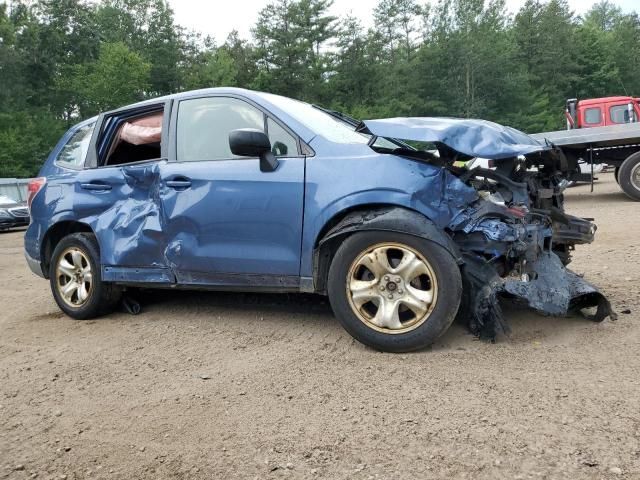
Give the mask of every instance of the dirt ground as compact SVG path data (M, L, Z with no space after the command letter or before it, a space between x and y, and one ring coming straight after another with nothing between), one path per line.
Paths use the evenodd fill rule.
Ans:
M518 479L640 478L640 206L620 193L611 174L602 174L593 195L587 186L574 187L568 194L568 212L594 218L599 226L596 243L578 249L572 268L604 289L619 313L619 321L596 324L580 318L548 318L510 307L506 313L514 332L493 344L478 341L457 324L430 350L406 355L378 353L354 342L333 317L328 304L321 296L159 292L147 298L141 316L117 313L95 321L74 321L62 315L53 302L47 282L31 274L22 257L22 231L0 235L0 478L154 478L292 478L373 479L377 478Z

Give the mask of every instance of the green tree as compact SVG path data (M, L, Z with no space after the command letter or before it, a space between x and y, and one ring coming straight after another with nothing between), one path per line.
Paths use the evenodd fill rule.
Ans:
M374 11L374 22L385 50L393 64L399 51L402 53L407 61L411 59L412 54L416 46L416 42L420 32L420 21L422 13L422 8L413 0L380 0Z
M237 86L238 80L238 72L236 64L233 58L227 49L213 47L199 54L196 61L192 63L191 67L183 74L183 84L186 90L215 87L220 86Z
M575 36L577 68L577 76L572 88L577 98L600 97L614 95L620 92L619 73L612 57L608 36L589 24L585 24L576 29Z
M227 53L235 66L236 74L236 86L246 88L253 88L255 79L258 74L256 48L246 40L241 39L237 31L234 30L230 33L225 42L220 48Z
M258 21L253 31L256 42L257 51L258 77L255 83L258 88L270 87L273 92L310 100L319 95L324 83L324 72L328 70L329 56L322 52L322 47L326 41L334 35L334 17L327 14L327 9L331 6L331 2L326 0L275 0L260 11Z
M379 90L380 77L375 55L372 56L370 38L364 30L359 20L351 16L347 16L340 24L336 42L337 51L334 56L334 71L330 78L329 86L333 94L332 108L346 111L359 118L370 116L369 112L375 103Z
M97 5L95 16L100 38L103 42L110 43L122 42L139 55L150 65L149 95L162 95L177 91L181 88L180 66L184 59L184 32L175 24L173 12L165 0L104 0Z
M124 44L120 42L103 44L100 49L100 53L96 61L78 68L75 73L71 83L80 94L82 99L79 108L82 117L87 117L99 112L130 104L143 99L150 85L149 78L151 68L149 63L145 62L140 55L132 51Z
M613 30L622 17L622 12L620 8L612 3L608 0L602 0L599 2L594 4L584 17L584 26L589 26L604 32Z
M45 109L26 111L16 111L8 113L0 113L0 177L14 177L21 178L34 176L40 168L42 163L65 130L64 123L57 119Z
M618 72L618 80L614 86L618 91L628 95L640 96L640 18L636 12L620 17L611 31L609 36L610 40L610 44L609 48L610 56L616 64Z

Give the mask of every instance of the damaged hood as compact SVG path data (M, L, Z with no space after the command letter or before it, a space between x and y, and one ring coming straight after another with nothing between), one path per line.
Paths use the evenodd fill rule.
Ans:
M526 134L516 129L488 121L483 120L448 118L414 117L400 117L394 118L363 121L359 131L377 136L404 140L444 144L456 151L472 157L480 157L490 159L503 159L550 149L549 147Z

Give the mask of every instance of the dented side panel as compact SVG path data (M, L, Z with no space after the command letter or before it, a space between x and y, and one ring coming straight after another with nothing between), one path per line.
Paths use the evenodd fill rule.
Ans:
M96 235L101 249L101 261L106 281L161 283L177 281L181 283L218 284L217 274L263 274L277 276L295 276L299 275L303 200L304 158L282 159L279 171L269 176L259 171L258 160L176 163L157 161L140 164L84 170L73 174L52 176L43 195L38 196L40 218L35 218L29 239L35 258L39 258L40 245L48 227L67 220L87 224ZM182 190L168 187L166 181L184 176L190 178L191 186Z
M163 229L160 194L160 170L165 161L143 164L84 171L79 176L75 192L80 198L75 201L80 218L84 218L91 225L99 240L101 247L102 264L107 265L161 267L167 266L162 253L166 239ZM108 182L113 188L104 194L83 190L82 183L88 181ZM83 178L84 174L92 179Z
M86 170L71 173L65 172L50 176L45 191L34 199L32 224L25 241L27 252L34 258L40 258L40 247L48 229L60 222L69 221L79 222L88 225L95 234L101 247L101 263L106 266L153 268L167 268L163 254L165 239L159 192L160 170L165 161L155 161L142 164Z

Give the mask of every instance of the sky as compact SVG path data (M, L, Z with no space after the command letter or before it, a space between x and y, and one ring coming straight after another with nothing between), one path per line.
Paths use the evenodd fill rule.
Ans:
M176 20L178 24L189 29L214 37L218 43L223 43L229 33L233 30L238 30L242 38L250 38L250 29L254 26L259 12L270 0L168 0L175 13ZM341 16L351 14L361 19L362 23L367 27L372 25L372 11L379 0L335 0L331 11L332 15ZM577 14L581 14L588 10L595 0L568 0L569 5ZM640 9L639 0L612 0L626 12ZM515 13L526 0L506 0L508 10Z

